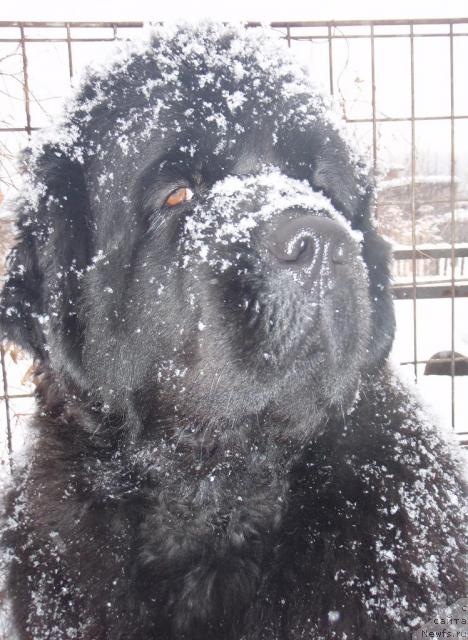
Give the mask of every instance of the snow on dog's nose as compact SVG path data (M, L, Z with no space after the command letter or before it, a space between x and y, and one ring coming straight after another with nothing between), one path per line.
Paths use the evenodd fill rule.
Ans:
M267 166L262 172L246 176L229 176L214 185L206 201L197 205L191 218L187 221L185 239L188 248L198 254L199 258L222 271L232 265L232 260L226 260L226 247L236 247L234 255L244 247L249 250L259 246L257 240L261 236L260 245L265 245L278 266L294 268L301 266L305 269L312 266L319 252L333 270L339 265L349 262L353 249L362 239L361 234L353 230L344 216L335 209L329 199L319 191L315 191L307 181L295 179L284 175L277 167Z

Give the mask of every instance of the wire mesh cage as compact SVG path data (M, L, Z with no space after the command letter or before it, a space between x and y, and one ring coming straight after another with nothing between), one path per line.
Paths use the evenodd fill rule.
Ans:
M332 94L362 153L371 158L377 181L376 220L379 229L394 245L394 293L398 328L392 357L417 381L425 397L438 399L434 410L443 425L454 430L463 443L467 443L468 391L468 152L468 93L465 64L468 54L468 19L462 19L271 23L272 28L288 41L317 84ZM115 41L140 34L142 22L97 23L81 22L0 22L0 201L21 189L14 158L35 130L53 123L71 86L88 62L105 57ZM22 422L33 410L34 368L28 357L12 344L2 343L0 350L1 365L0 412L0 455L5 468L13 451L21 447L23 440ZM4 258L14 239L13 216L6 206L0 214L0 277L4 276Z

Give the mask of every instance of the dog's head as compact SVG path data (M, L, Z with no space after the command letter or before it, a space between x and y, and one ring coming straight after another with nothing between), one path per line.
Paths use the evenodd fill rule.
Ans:
M64 383L91 395L111 412L128 414L129 406L147 407L147 420L156 404L191 419L234 418L274 406L289 414L297 409L297 397L313 424L330 407L348 408L363 373L382 364L392 343L394 321L389 286L389 248L377 235L369 219L373 189L319 95L279 41L265 32L210 24L155 32L149 42L126 47L108 68L90 73L68 108L62 127L24 155L28 175L19 207L19 233L1 303L1 322L8 336L48 363Z

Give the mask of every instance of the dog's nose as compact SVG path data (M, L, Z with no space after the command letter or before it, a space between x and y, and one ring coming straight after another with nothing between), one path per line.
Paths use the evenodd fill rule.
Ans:
M306 266L312 262L318 253L323 254L325 249L329 261L334 264L344 264L349 261L351 252L351 243L349 235L343 225L333 219L310 215L302 215L302 216L282 221L274 230L270 236L268 244L271 253L276 257L278 261L286 266Z

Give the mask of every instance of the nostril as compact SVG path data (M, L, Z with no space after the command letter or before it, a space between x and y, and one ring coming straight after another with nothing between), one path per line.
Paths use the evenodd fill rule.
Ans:
M294 237L287 242L277 243L275 249L275 255L280 260L288 262L295 262L312 247L311 239L306 237L303 235L299 235Z
M301 269L320 262L325 257L332 264L336 265L348 263L352 254L351 245L342 226L336 221L326 217L305 214L300 216L283 218L268 234L267 245L270 251L281 264L291 266L296 265Z
M336 242L332 250L331 259L333 263L338 264L345 264L348 260L348 254L347 249L344 242Z

